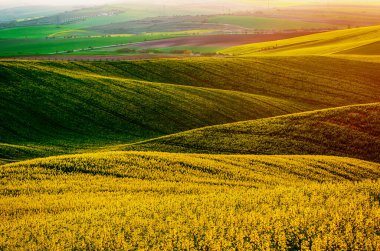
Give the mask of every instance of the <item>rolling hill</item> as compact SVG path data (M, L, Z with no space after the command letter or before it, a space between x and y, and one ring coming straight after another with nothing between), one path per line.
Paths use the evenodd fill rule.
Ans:
M187 152L196 153L221 153L269 155L286 155L290 154L347 156L371 161L380 162L380 103L352 106L283 116L209 127L180 133L122 147L117 149L129 149L155 151Z
M287 56L306 55L326 55L339 54L380 55L380 49L379 45L380 37L380 26L368 26L370 27L365 27L341 30L310 35L282 40L232 47L219 52L223 54L244 56L263 55L283 55Z
M268 57L246 58L202 58L149 60L114 62L43 62L33 61L28 64L47 66L53 66L64 71L82 71L86 74L94 74L111 77L125 78L137 80L170 84L235 91L284 99L294 102L300 102L310 110L363 103L378 102L380 93L378 80L380 76L380 61L365 62L337 57L333 58L310 56L308 57Z
M379 182L374 180L380 177L380 164L346 158L319 156L239 156L122 152L113 152L53 157L0 166L1 185L0 190L0 220L0 241L2 249L53 249L58 247L64 249L109 249L119 250L142 249L170 250L174 249L203 250L207 249L222 250L234 248L247 249L298 250L302 248L308 250L337 248L342 249L377 250L379 246L377 231L379 192ZM342 235L345 239L335 238Z
M89 61L41 60L2 59L0 66L0 250L292 250L380 250L380 154L380 57L357 55L376 51L378 26L290 39L280 48L261 49L261 54L277 51L275 56L162 59L127 61ZM259 44L230 49L245 55L256 55ZM353 54L335 55L339 51ZM314 36L321 40L308 40Z
M0 65L0 72L2 81L1 96L3 101L1 105L1 143L1 158L7 158L28 153L38 153L47 146L56 146L50 150L59 153L64 150L109 144L140 140L213 124L217 124L290 113L296 111L303 110L303 106L294 102L265 96L233 91L133 80L125 78L100 75L84 71L74 63L33 62L21 61L17 62L3 61ZM248 105L247 109L240 109L242 103ZM91 63L86 65L91 68ZM96 67L91 70L96 71Z
M107 145L124 144L157 137L206 126L256 119L331 107L379 101L380 91L376 73L380 72L378 63L328 58L331 64L327 65L323 58L282 58L232 59L226 58L176 59L111 62L62 62L40 61L10 61L4 60L0 62L1 87L0 94L2 100L0 125L1 135L1 159L18 159L58 154L94 148ZM356 71L341 75L348 66Z
M25 172L38 173L38 169L48 175L81 174L156 181L176 182L254 187L263 187L285 185L291 182L294 186L301 185L305 182L327 182L350 181L360 181L368 179L380 179L380 164L348 158L325 156L310 156L292 155L276 156L201 154L172 153L150 152L121 151L119 152L102 152L57 156L36 159L19 162L2 166L2 172L7 175L13 172L21 176L25 175Z

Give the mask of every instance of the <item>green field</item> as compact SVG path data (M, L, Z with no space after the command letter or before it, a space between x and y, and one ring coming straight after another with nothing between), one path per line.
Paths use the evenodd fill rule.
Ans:
M5 29L0 29L0 41L3 39L40 39L48 37L56 33L60 33L69 32L73 30L79 30L85 27L84 26L78 25L43 25L39 26L21 27ZM91 35L96 34L93 32L87 34Z
M303 29L325 29L330 28L335 29L339 27L333 25L321 23L315 23L300 21L288 20L286 19L270 18L251 16L231 16L214 16L209 18L208 20L210 23L225 24L235 25L241 27L259 30L280 30Z
M85 63L14 61L2 61L0 65L2 78L13 85L3 85L1 95L6 101L2 106L2 142L17 145L33 144L57 147L56 151L85 148L139 140L209 125L258 118L265 116L284 114L302 110L303 106L295 102L243 92L162 83L157 81L151 82L127 78L131 75L145 74L140 62L120 62L110 63L104 62ZM14 153L9 144L2 147L2 158L12 157ZM240 110L240 103L250 105L248 109ZM29 127L23 127L26 122ZM215 109L219 110L216 114Z
M277 55L281 56L312 55L322 55L343 54L348 53L346 54L368 55L379 55L376 49L378 46L380 30L380 26L371 26L369 27L365 27L349 29L316 34L283 40L260 43L240 46L230 48L220 51L224 54L249 56L260 55Z
M380 143L380 103L359 106L353 106L302 113L270 118L209 127L180 133L127 146L120 146L118 149L178 152L251 154L262 155L268 154L287 155L291 154L316 155L330 155L352 157L371 161L380 162Z
M97 37L83 37L75 38L37 39L8 39L0 40L0 56L22 56L56 54L56 53L60 54L74 51L72 52L91 50L100 47L116 46L121 44L126 45L124 44L139 42L176 37L177 35L168 33L170 34L160 34L127 36L123 35L111 37L107 36Z
M155 16L161 11L157 10L128 9L124 5L121 9L121 13L109 16L95 16L79 20L71 24L59 24L56 20L62 20L115 10L106 6L102 9L86 9L82 11L78 10L57 15L43 18L47 24L40 24L33 21L20 22L13 27L0 29L0 56L29 56L68 52L77 54L94 55L104 55L108 48L101 48L107 46L125 45L132 42L139 42L183 36L192 36L212 31L221 33L233 31L239 33L246 28L253 28L263 30L319 29L334 28L324 24L255 17L234 16L186 15L180 15L181 11L175 16ZM191 50L197 53L213 53L225 49L225 47L206 46L185 46L160 48L165 53L177 50ZM117 52L110 52L110 54L124 54ZM88 50L90 47L97 47L93 50ZM135 35L127 38L131 34Z
M309 58L270 58L236 59L230 58L168 59L122 62L79 62L11 61L3 60L0 64L0 71L3 81L3 87L0 94L6 102L2 104L2 143L6 144L1 146L3 159L15 159L40 156L98 148L105 145L128 143L206 126L263 118L318 109L371 102L379 102L380 93L376 74L379 70L379 64L334 58L313 57ZM356 70L342 78L342 72L348 67ZM243 103L246 109L240 109ZM22 149L25 145L31 148ZM25 123L30 125L24 128Z
M86 24L78 23L79 24L59 25L43 25L11 28L5 29L0 29L0 56L6 57L13 56L29 56L38 55L61 54L99 55L110 54L126 54L116 51L130 43L142 42L152 40L157 40L187 36L197 35L210 32L213 30L191 30L167 32L155 32L139 34L125 34L123 33L110 35L106 32L101 32L91 29ZM186 49L192 49L198 52L215 52L224 48L206 47L186 47ZM183 48L163 48L162 52L170 52L173 50L185 49ZM98 17L102 19L107 17Z

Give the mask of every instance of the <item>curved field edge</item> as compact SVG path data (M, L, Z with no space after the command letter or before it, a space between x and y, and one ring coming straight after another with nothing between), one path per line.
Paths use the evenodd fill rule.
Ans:
M379 222L380 169L379 164L347 158L322 156L235 156L124 152L113 152L53 157L29 161L0 167L0 216L1 248L5 250L24 249L53 249L59 247L63 249L112 249L116 250L147 249L170 250L176 249L199 250L255 249L278 250L316 250L341 249L376 250L380 247Z
M372 103L374 104L357 105L282 116L215 126L206 127L129 145L119 146L113 149L177 152L206 153L253 154L271 155L282 154L297 154L330 155L352 157L371 161L380 162L380 103Z
M220 53L230 55L250 56L257 55L286 55L290 56L303 55L316 55L349 54L366 55L379 55L378 44L379 42L380 26L373 26L349 29L327 32L316 34L281 40L238 46L225 49L220 51Z
M329 156L284 155L272 156L192 154L151 152L100 152L94 153L50 157L25 161L1 166L1 170L8 175L14 172L16 177L19 173L34 173L38 170L43 169L49 170L52 174L75 173L110 176L121 178L129 178L147 180L158 180L174 182L183 182L253 186L287 184L302 184L305 180L319 182L358 181L368 179L378 179L380 175L380 164L349 158Z

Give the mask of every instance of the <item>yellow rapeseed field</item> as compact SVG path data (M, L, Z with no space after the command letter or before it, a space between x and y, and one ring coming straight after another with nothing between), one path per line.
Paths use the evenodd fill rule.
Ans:
M376 180L380 175L380 164L347 158L320 156L268 156L238 155L206 155L145 152L107 152L46 158L0 166L0 250L235 250L380 250L380 182Z
M331 55L335 54L354 55L379 55L379 50L380 46L379 42L380 26L371 26L325 32L298 37L281 40L264 42L260 43L242 45L223 49L220 53L233 55L246 56L268 55L287 56L314 55Z

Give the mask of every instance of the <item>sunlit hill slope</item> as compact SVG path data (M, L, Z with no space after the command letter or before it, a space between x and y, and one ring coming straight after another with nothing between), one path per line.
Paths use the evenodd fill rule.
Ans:
M124 152L115 152L54 157L1 166L0 174L3 179L3 185L0 190L1 231L0 240L2 249L93 249L97 250L106 249L124 250L137 249L171 250L176 249L199 250L256 249L281 250L288 249L323 250L336 248L341 249L377 250L380 246L378 230L379 182L371 181L380 177L379 164L346 158L319 156L236 156ZM343 236L343 241L335 236Z
M128 146L120 149L130 149L181 152L216 153L261 154L306 154L346 156L380 162L380 103L352 106L277 117L203 128L176 134Z
M0 61L1 118L0 122L1 140L1 159L16 159L59 154L109 145L133 142L206 126L263 118L324 108L379 101L380 91L378 79L380 75L380 64L371 62L362 62L333 58L325 59L321 57L300 58L280 58L234 59L227 58L217 59L208 58L175 60L149 60L129 62L59 62L37 61ZM347 72L347 67L354 70Z
M330 55L335 54L376 55L380 55L380 26L371 26L369 27L365 27L341 30L316 34L300 37L283 40L274 41L240 46L228 48L219 52L223 54L247 56L260 55L284 55L288 56L305 55Z

